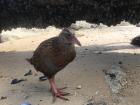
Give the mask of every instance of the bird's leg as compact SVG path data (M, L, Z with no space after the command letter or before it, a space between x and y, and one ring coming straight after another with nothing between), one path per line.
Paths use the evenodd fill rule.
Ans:
M58 98L59 98L67 101L68 99L64 97L63 98L64 94L59 91L58 90L56 87L55 83L54 78L51 79L49 79L50 84L54 95L54 102L58 96Z
M62 88L57 88L57 90L61 95L65 96L71 94L66 92L61 91L67 88L68 87L64 87ZM56 86L55 79L55 77L53 77L52 80L55 86Z

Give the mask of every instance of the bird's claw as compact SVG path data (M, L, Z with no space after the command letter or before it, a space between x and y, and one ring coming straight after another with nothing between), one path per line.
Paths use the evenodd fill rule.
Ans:
M57 101L56 100L56 98L63 99L61 100L69 101L69 99L64 97L62 97L70 94L68 93L63 93L65 92L61 93L57 92L59 93L55 93L53 98L53 102Z
M63 90L67 88L68 87L64 87L62 88L58 88L58 90Z
M66 92L65 92L61 92L59 93L63 96L67 96L71 94Z

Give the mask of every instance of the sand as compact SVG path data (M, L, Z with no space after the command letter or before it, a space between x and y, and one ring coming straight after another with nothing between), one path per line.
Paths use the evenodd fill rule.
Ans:
M25 58L31 57L33 52L40 42L58 34L61 29L53 30L50 32L42 31L37 35L24 38L17 40L13 40L5 42L0 44L0 97L8 97L0 100L0 105L19 105L24 102L28 102L34 105L52 105L50 104L59 105L86 105L87 101L93 97L95 101L103 100L109 105L139 105L140 101L139 99L140 95L140 81L139 83L140 75L140 70L139 72L140 64L140 58L139 54L140 52L140 48L135 47L130 44L131 39L140 34L140 28L133 25L129 25L125 26L117 25L119 26L105 27L101 27L86 29L80 29L76 31L78 38L82 42L82 47L76 46L77 55L76 59L60 72L56 75L56 79L58 87L62 87L66 86L68 87L65 91L71 92L71 96L67 97L71 100L67 102L57 99L55 103L52 103L52 96L49 90L50 86L47 80L40 82L38 78L43 75L40 73L35 71L33 67L27 62L26 62ZM117 65L120 61L122 62L121 66L127 74L127 85L123 87L120 91L119 96L120 99L117 103L114 99L114 97L105 78L104 69L108 70L112 65ZM10 84L13 78L21 79L22 78L28 80L14 85ZM31 69L33 71L33 75L27 76L23 75ZM75 88L80 85L81 89L77 89Z

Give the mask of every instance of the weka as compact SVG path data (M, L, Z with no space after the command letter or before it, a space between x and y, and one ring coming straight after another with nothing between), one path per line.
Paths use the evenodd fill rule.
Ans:
M75 36L75 34L68 29L66 28L65 28L60 32L59 36L51 38L42 42L35 51L31 59L26 59L33 65L36 70L41 72L46 76L48 77L50 84L52 92L55 98L57 97L64 100L69 100L63 96L69 94L61 91L63 90L61 89L56 88L55 79L55 74L61 70L67 65L71 62L73 61L76 56L76 53L74 44L81 46L80 42L78 40Z

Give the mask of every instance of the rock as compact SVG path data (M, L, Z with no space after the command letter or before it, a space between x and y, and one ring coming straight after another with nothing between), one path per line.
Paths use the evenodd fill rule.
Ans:
M93 103L89 103L86 105L96 105Z
M9 29L19 27L33 28L32 27L44 28L50 25L55 25L59 27L67 27L77 20L85 20L89 22L100 24L101 22L108 25L115 25L121 21L124 20L128 21L134 24L135 24L140 21L139 11L139 4L140 4L139 0L134 1L130 0L129 2L125 0L103 0L105 1L99 0L50 0L0 0L0 8L1 12L0 19L0 32L4 29L8 30ZM14 17L13 14L17 14ZM119 11L120 13L117 12Z
M82 87L83 86L79 85L75 88L77 89L81 89Z
M48 26L47 28L43 29L31 28L33 29L22 28L18 28L10 30L5 31L3 30L0 35L1 41L2 42L6 42L7 41L20 39L30 37L42 35L44 32L46 36L46 34L48 34L53 31L57 31L60 30L52 26Z
M98 52L96 53L98 54L102 54L102 52L100 51Z
M7 97L6 96L2 96L0 99L1 100L7 99Z
M25 94L24 99L28 99L29 97L30 96L26 95Z
M119 61L118 64L122 64L122 61Z
M122 20L120 24L117 24L117 26L127 26L132 25L128 22L127 22L124 20L123 22Z
M41 81L44 81L48 79L46 76L43 76L39 77L40 82Z
M95 94L96 95L100 92L98 91L96 91Z
M109 26L102 24L104 23L100 23L98 27L99 29L104 28Z
M131 44L137 47L140 47L140 35L137 36L132 39L130 44Z
M84 105L107 105L107 103L104 99L100 98L99 100L96 100L94 96L94 99L93 97L87 101Z
M32 70L29 70L28 72L23 75L26 76L32 75Z
M106 75L107 76L105 76L108 83L113 94L114 93L119 93L119 92L127 83L126 74L122 69L120 66L112 65L110 69L108 70L104 70L104 71Z
M140 27L140 21L137 25L136 23L136 27Z
M90 23L87 22L83 20L84 21L76 21L75 25L73 22L70 27L71 28L77 30L81 29L85 29L96 28L98 25Z
M30 103L26 102L25 102L20 105L32 105Z
M18 79L20 80L16 79L13 79L11 82L11 84L15 84L19 83L23 81L26 81L26 79Z

